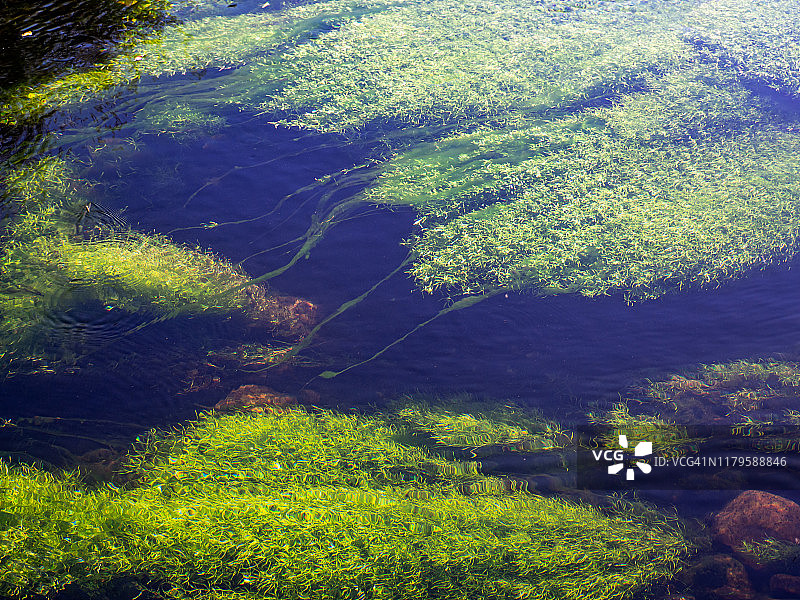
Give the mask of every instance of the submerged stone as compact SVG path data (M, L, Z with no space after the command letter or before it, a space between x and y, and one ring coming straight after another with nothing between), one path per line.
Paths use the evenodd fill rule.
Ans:
M747 573L743 564L731 556L723 554L715 554L702 557L681 574L681 579L687 583L696 597L705 600L751 600L757 597L752 587Z
M240 411L257 413L268 412L280 412L284 409L297 403L296 397L282 394L266 386L249 384L238 387L231 391L226 398L217 403L214 407L215 410L226 412Z
M748 490L740 494L723 508L714 518L713 529L715 537L719 542L738 550L742 548L744 542L762 541L769 538L796 544L800 543L800 505L783 497L759 490Z
M769 587L771 592L781 597L795 598L800 597L800 577L795 575L783 574L774 574L769 581Z

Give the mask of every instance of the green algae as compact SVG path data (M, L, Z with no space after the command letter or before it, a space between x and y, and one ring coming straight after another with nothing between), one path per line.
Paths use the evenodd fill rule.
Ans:
M0 266L0 334L3 362L50 357L56 360L74 351L64 346L65 340L50 339L64 333L50 326L52 317L86 303L104 305L105 309L164 316L243 309L250 307L251 295L241 289L250 281L245 274L219 257L199 249L179 246L156 234L148 235L122 227L115 221L86 223L88 213L101 211L87 200L88 186L77 183L69 163L55 157L49 157L7 173L4 204L12 215L5 227Z
M208 417L171 434L151 436L129 459L129 468L138 481L124 489L112 485L88 490L75 476L54 476L36 469L0 467L0 542L5 558L0 569L0 593L16 596L53 592L73 582L83 587L101 586L118 577L134 578L142 586L170 598L426 598L430 599L497 598L629 598L676 571L691 547L674 522L664 517L645 519L626 509L605 512L582 504L516 492L463 495L454 490L456 482L481 475L457 475L458 469L429 469L428 464L451 464L395 442L393 429L372 418L292 411L280 415Z
M393 411L412 435L424 434L437 444L476 450L490 446L502 446L504 450L531 451L547 450L566 447L570 440L569 435L557 424L543 418L540 414L509 402L500 403L481 400L465 395L442 398L428 398L415 395L403 398L393 404Z
M667 420L658 415L640 414L631 414L628 406L624 401L614 405L613 409L604 413L590 414L590 419L594 424L599 425L606 430L597 438L605 448L619 448L619 435L623 435L632 440L646 440L652 442L654 453L663 456L680 456L695 449L708 438L694 437L684 425Z

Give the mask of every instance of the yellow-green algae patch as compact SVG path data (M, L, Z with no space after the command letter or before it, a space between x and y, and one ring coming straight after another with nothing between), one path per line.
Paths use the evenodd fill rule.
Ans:
M556 423L548 420L532 410L510 403L492 403L465 395L442 398L437 397L429 398L416 396L402 398L394 404L393 412L412 434L426 434L434 443L474 450L489 446L501 446L506 450L535 451L561 448L570 443L569 435Z
M104 303L107 310L144 311L161 316L230 310L249 306L248 291L238 289L248 283L246 275L219 257L200 250L176 245L163 236L144 234L100 221L88 224L101 209L86 199L86 183L76 178L72 168L63 159L48 157L30 165L7 171L4 204L13 215L6 224L0 256L0 356L4 363L11 360L59 355L58 341L49 339L57 333L48 322L49 316L87 302Z
M0 568L0 593L14 596L53 592L70 583L98 587L119 576L132 577L168 598L279 598L510 599L630 598L676 570L690 548L680 531L664 517L643 519L626 510L605 514L594 508L558 499L520 493L463 495L453 485L466 477L456 465L394 442L395 432L378 419L324 413L312 414L297 410L278 415L207 417L169 436L153 437L128 462L139 481L128 488L86 489L74 476L55 476L30 468L0 467L0 547L5 558Z
M159 31L132 36L118 47L115 56L106 62L96 64L92 69L68 72L38 83L19 85L6 93L0 111L0 124L17 125L40 117L62 107L73 106L95 99L119 87L134 84L144 77L166 76L211 68L230 69L241 65L256 55L274 51L280 44L291 45L321 29L330 28L379 4L379 0L363 3L334 0L316 5L296 7L280 13L263 11L230 17L210 16L164 27Z
M791 255L796 248L800 191L794 167L800 141L793 132L800 122L796 116L742 88L729 74L692 65L651 81L652 92L625 96L615 107L595 109L562 119L533 122L529 127L478 131L417 147L389 162L365 197L374 203L412 204L422 213L421 230L410 242L417 258L411 272L423 290L481 293L498 288L531 289L545 294L571 292L592 296L622 290L631 298L649 298L686 286L708 286Z

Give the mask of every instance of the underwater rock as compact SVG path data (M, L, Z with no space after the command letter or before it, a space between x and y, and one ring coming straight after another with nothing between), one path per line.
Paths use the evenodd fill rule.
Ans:
M105 482L125 480L125 476L120 477L120 467L122 466L124 455L123 451L108 447L110 448L98 448L87 452L77 457L78 463L81 469L82 474L90 481Z
M305 404L320 404L322 397L320 393L314 390L305 388L301 390L298 394L300 400Z
M271 295L261 286L254 285L245 290L249 304L247 312L250 317L255 320L254 326L259 326L266 321L273 334L284 338L299 339L306 335L312 330L319 320L319 308L308 300L292 296L283 296Z
M712 529L716 540L735 549L741 549L744 542L760 541L768 537L782 541L796 543L800 542L800 505L783 497L757 490L749 490L743 492L730 502L715 516Z
M218 411L240 411L260 413L267 412L281 412L284 408L297 403L296 399L292 396L282 394L266 386L256 385L242 385L230 392L226 398L215 405L214 409Z
M728 555L722 554L715 554L704 557L686 571L681 577L692 590L698 599L707 600L749 600L755 596L744 566L739 561Z
M769 581L769 587L771 592L781 596L800 597L800 577L786 574L776 574L771 577Z

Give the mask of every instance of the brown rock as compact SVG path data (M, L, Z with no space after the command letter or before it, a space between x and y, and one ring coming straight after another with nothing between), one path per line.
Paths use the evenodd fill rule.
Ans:
M737 550L741 549L742 543L746 541L760 541L768 537L792 543L800 543L800 505L783 497L761 491L749 490L740 494L723 508L715 517L712 528L716 540Z
M121 460L122 453L116 451L108 448L100 448L85 453L78 458L80 464L85 475L98 481L111 481L116 479Z
M730 555L716 554L703 557L684 572L680 577L698 600L752 600L755 596L744 566Z
M770 590L773 594L778 594L783 597L800 598L800 577L786 574L776 574L771 577L769 582Z
M214 409L220 411L240 411L261 413L266 412L280 412L287 407L296 404L296 399L292 396L282 394L266 386L254 385L243 385L230 392L226 398L215 405Z
M308 300L292 296L281 296L269 294L266 289L260 286L252 286L246 290L249 305L247 311L251 318L255 321L253 325L259 327L265 325L275 334L282 337L298 339L308 334L319 321L319 308Z

